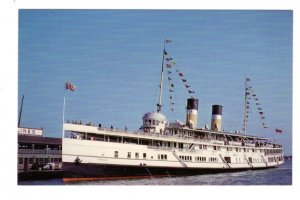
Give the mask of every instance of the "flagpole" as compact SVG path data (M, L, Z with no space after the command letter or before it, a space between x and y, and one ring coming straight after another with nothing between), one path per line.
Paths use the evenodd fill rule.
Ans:
M65 101L66 97L65 99L66 91L66 82L65 80L64 89L64 95L63 108L63 112L62 123L63 121L62 126L62 138L64 138L64 123L65 119L64 121L65 109Z
M277 133L278 135L277 130L275 127L275 140L274 138L275 142L274 141L275 145L277 141Z
M21 118L22 114L23 107L24 95L23 93L22 99L21 106L20 110L18 123L18 127L20 127Z

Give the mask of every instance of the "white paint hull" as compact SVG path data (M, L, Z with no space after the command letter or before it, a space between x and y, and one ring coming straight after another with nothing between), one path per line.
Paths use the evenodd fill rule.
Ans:
M267 149L273 149L270 147L256 147L251 145L245 146L239 146L235 142L225 145L223 141L182 138L168 136L152 135L140 133L138 134L122 132L118 131L114 132L93 127L78 125L65 125L65 129L76 132L102 135L106 136L103 141L87 139L63 138L62 143L62 153L63 169L65 173L65 178L91 177L95 176L99 178L112 177L124 177L164 175L184 175L235 171L261 169L275 167L284 163L283 157L282 153L267 153ZM151 140L162 141L165 146L168 142L172 144L179 142L186 144L186 148L175 148L173 145L161 147L154 146L153 144L147 145L128 143L124 143L123 139L112 142L108 137L121 137L134 138L140 140ZM277 148L281 152L282 148Z
M83 140L64 138L63 141L63 151L62 158L63 162L73 163L78 156L82 163L93 164L124 165L129 166L139 166L141 165L155 167L172 167L185 168L178 160L172 152L175 151L178 156L192 156L192 161L184 161L184 162L188 168L245 168L249 169L254 168L260 168L271 167L283 164L283 161L265 163L262 158L263 153L249 153L239 152L237 153L217 152L206 150L188 151L171 150L173 149L164 150L163 148L159 149L152 149L144 145L128 144L109 142ZM196 162L193 158L196 157L211 157L218 158L216 163L207 161L203 162ZM221 160L220 154L224 157L228 156L235 158L234 162L226 164ZM251 167L245 159L245 155L247 159L251 156L252 160L257 160L257 162L252 162ZM158 159L158 155L163 155L167 155L167 160ZM118 150L118 158L116 158L114 154ZM135 159L135 153L139 153L139 157ZM129 151L131 154L131 158L127 158ZM144 153L146 153L146 159L142 158Z

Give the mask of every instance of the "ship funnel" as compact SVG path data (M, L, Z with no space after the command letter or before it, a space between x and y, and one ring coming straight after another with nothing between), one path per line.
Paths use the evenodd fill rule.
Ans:
M222 122L222 106L220 105L212 105L212 109L211 124L211 130L214 131L221 131L222 129L221 130Z
M197 120L198 104L199 100L194 98L189 98L188 100L187 98L187 103L186 120L186 124L189 128L196 129L197 127Z

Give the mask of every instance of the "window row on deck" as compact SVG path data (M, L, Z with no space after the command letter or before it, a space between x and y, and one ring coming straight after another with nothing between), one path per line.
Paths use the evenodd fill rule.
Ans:
M155 125L164 124L164 121L154 120L146 119L145 121L144 119L144 124L147 125Z
M191 162L222 162L222 161L215 157L194 156L186 155L180 155L178 156L181 160ZM147 153L131 152L127 152L127 159L154 159L153 155L147 157ZM253 163L261 163L265 162L262 158L248 157L248 158L235 157L235 163L247 163L247 158L248 160L248 162ZM276 157L270 157L268 158L268 162L273 162L280 161L284 160L282 156L278 156ZM157 154L157 160L168 160L168 158L167 154ZM229 163L231 163L233 157L225 157L225 160ZM119 155L119 151L114 151L114 157L116 158L120 158ZM19 163L21 164L22 162L19 158ZM140 156L141 154L141 158Z
M49 162L62 162L62 158L61 157L59 158L55 158L51 157L53 158L47 157L43 158L29 157L19 157L18 160L18 164L24 164L26 159L27 159L28 163L26 164L31 164L36 163L45 164Z
M265 150L265 152L266 155L274 154L278 154L282 153L282 149L269 149Z
M278 156L276 157L268 157L268 162L273 162L282 161L283 160L283 156Z

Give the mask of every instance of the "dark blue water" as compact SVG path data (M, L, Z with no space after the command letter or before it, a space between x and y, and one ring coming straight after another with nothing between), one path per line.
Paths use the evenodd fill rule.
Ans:
M292 161L285 161L285 164L273 169L250 171L252 170L241 172L229 173L215 174L192 176L163 178L144 179L128 180L104 181L99 181L81 182L70 184L68 185L292 185ZM39 181L25 181L19 182L19 185L65 185L61 179L51 179L53 180Z

